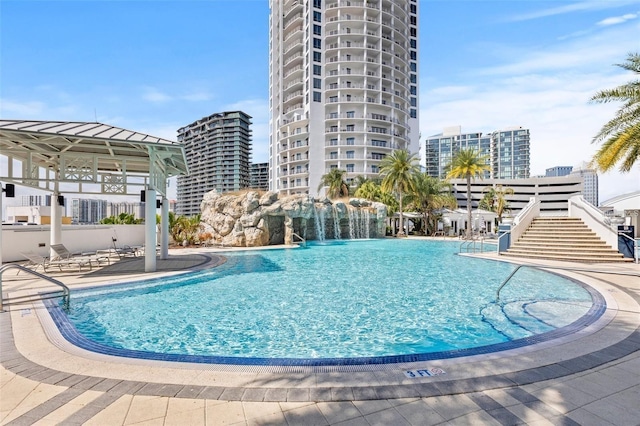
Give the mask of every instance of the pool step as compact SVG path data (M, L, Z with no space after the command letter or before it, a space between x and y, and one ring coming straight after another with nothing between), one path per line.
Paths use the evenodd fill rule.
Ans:
M527 230L522 234L518 241L512 243L510 248L505 252L499 253L504 256L513 257L569 261L585 263L614 262L632 262L633 260L624 256L601 239L579 218L557 217L540 217L534 219Z

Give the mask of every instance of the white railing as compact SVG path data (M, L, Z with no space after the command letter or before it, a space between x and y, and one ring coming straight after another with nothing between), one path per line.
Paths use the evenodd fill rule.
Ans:
M538 217L540 213L540 200L536 197L531 197L529 202L518 214L514 219L511 231L511 242L515 243L526 230L535 217Z
M615 250L618 250L618 236L617 231L613 229L610 219L601 211L596 207L586 201L582 195L576 195L569 198L568 203L568 216L571 217L579 218L607 244Z

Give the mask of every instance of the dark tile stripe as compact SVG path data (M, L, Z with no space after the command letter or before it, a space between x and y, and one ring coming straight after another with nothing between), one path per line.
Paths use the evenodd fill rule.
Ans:
M31 424L44 417L66 404L85 391L78 389L69 388L64 391L18 417L5 425L8 426L14 426L24 424L25 420L29 420L27 424Z

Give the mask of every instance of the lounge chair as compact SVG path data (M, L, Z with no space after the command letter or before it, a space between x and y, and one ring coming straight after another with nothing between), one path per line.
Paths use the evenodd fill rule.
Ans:
M48 263L48 258L40 255L32 251L28 251L19 253L29 260L23 265L21 265L32 270L36 272L40 265L45 273ZM18 270L17 276L20 271Z
M65 266L70 267L76 265L79 271L81 270L83 266L87 266L91 271L92 267L92 262L95 262L97 266L102 262L109 262L109 258L108 256L92 254L81 254L79 255L71 253L63 244L55 244L50 246L56 255L49 262L49 264L54 264L58 266L60 270Z
M126 245L118 248L116 244L117 240L116 238L112 238L112 244L113 246L110 250L111 253L116 254L120 259L127 256L131 256L136 257L138 254L139 249Z

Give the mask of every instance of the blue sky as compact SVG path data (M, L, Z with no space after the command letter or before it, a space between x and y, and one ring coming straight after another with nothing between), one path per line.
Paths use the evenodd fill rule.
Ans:
M268 0L136 1L61 1L1 0L0 5L0 116L4 119L29 119L75 121L97 121L174 140L178 128L215 112L241 109L253 116L253 162L268 161L268 29L269 7ZM498 1L421 0L420 5L420 131L423 137L442 132L443 127L461 125L463 132L490 131L515 125L531 129L531 175L543 174L546 168L558 165L577 165L590 159L596 147L590 142L601 126L613 116L619 104L590 104L587 99L598 90L615 87L637 77L613 65L624 61L628 53L640 51L640 4L637 0L561 1L506 0ZM600 200L640 189L640 166L628 174L612 172L600 176Z

